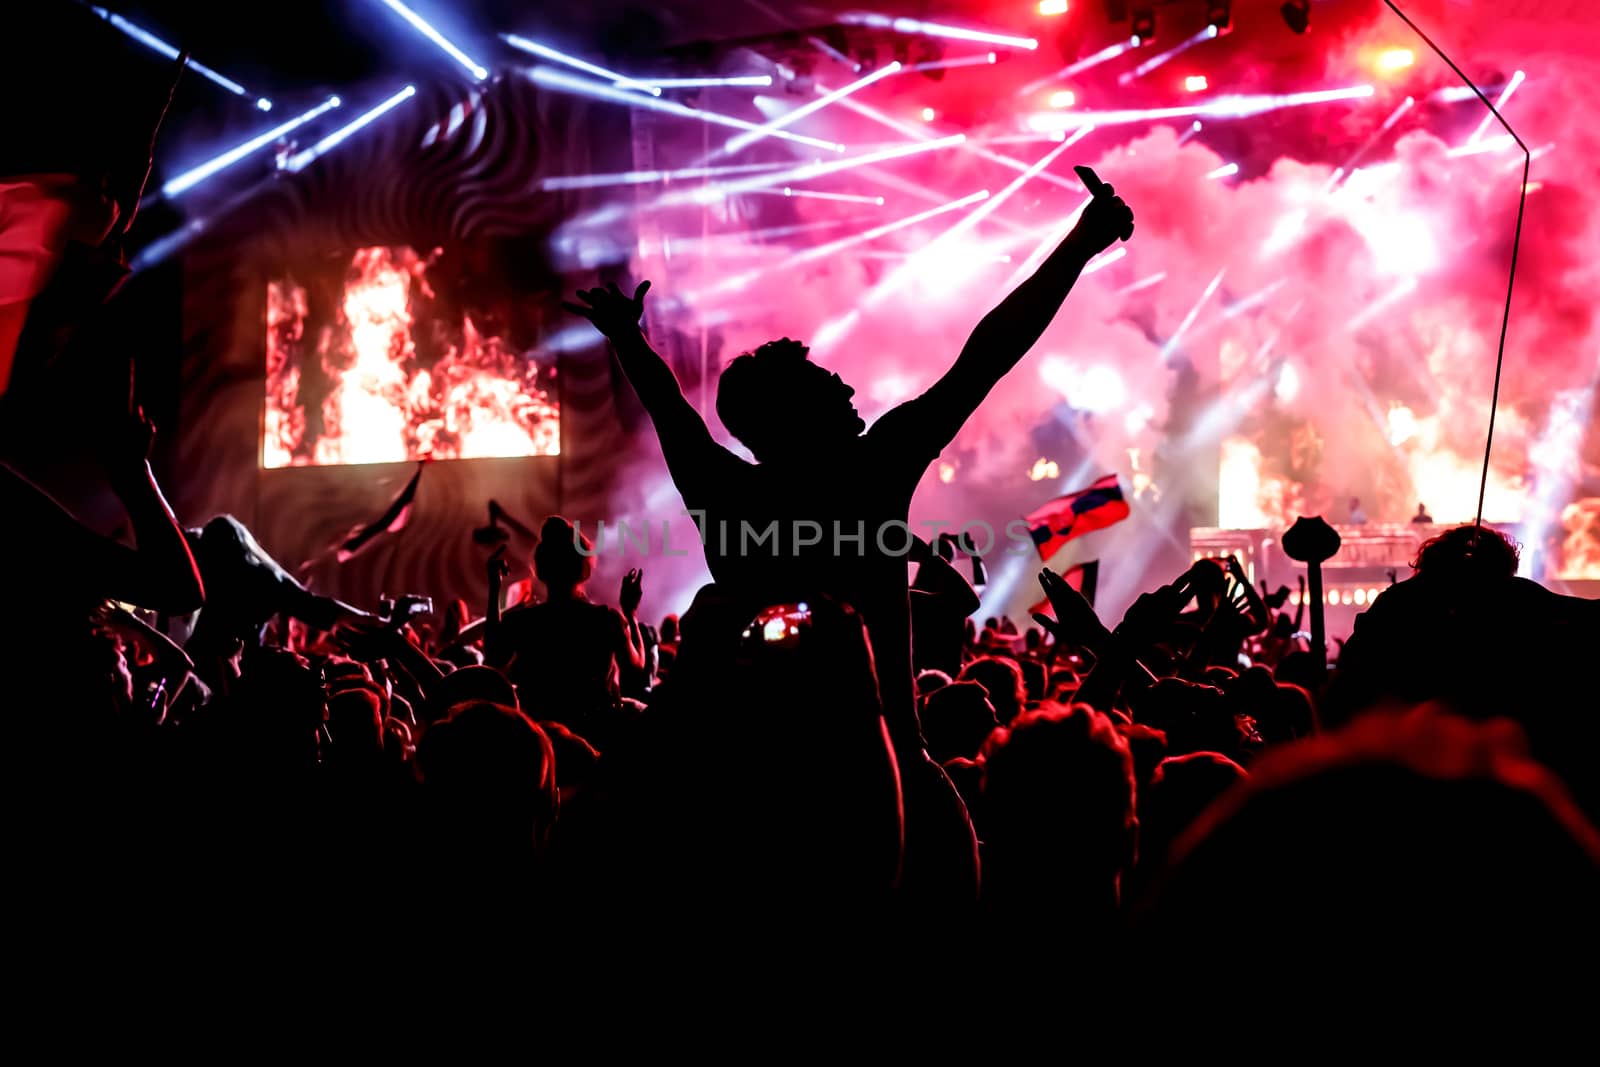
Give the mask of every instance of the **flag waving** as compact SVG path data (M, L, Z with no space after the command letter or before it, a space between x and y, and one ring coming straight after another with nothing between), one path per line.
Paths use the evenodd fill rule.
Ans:
M1042 560L1048 561L1066 543L1089 532L1107 527L1129 516L1130 510L1114 474L1102 477L1087 488L1055 499L1037 509L1024 518L1030 528L1030 534Z
M420 461L416 471L399 494L375 521L354 529L338 546L336 556L339 563L347 562L373 542L378 536L386 532L396 532L404 528L410 517L416 492L426 461Z
M1088 604L1093 607L1097 590L1099 560L1090 560L1075 565L1061 572L1061 576L1068 586L1080 593ZM1055 618L1054 610L1048 598L1028 608L1030 615L1042 614Z

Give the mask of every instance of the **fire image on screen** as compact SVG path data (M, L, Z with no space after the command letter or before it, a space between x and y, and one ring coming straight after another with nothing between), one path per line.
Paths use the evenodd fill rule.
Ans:
M425 259L409 248L370 247L358 250L348 262L314 266L268 283L266 399L261 463L267 468L404 461L558 455L559 417L555 362L507 343L505 316L480 312L478 319L454 306L431 279L448 265L438 252Z

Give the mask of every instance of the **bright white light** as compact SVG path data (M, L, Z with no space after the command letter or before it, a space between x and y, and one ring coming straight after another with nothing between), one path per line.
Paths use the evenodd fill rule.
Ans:
M436 45L474 76L476 80L482 81L488 77L488 71L469 57L415 12L399 0L380 0L388 7L406 21L416 30Z
M753 127L751 131L728 140L724 147L725 152L735 153L766 136L774 135L786 127L880 80L900 72L902 65L896 61L858 80L826 94L778 117L761 126Z
M1098 363L1086 368L1069 363L1060 357L1051 356L1040 363L1040 377L1045 384L1059 393L1074 408L1096 414L1102 414L1119 409L1127 403L1128 390L1121 376L1111 367Z
M1042 16L1053 16L1067 13L1069 8L1068 0L1039 0L1038 7L1038 13Z
M548 67L534 67L528 74L529 78L539 84L553 89L692 119L703 122L744 130L757 130L763 128L744 120L698 109L689 108L676 103L618 89L611 86L573 77ZM835 143L782 131L770 130L765 132L779 138L837 152L844 152L844 146Z
M262 133L219 155L213 159L175 177L162 186L162 194L170 199L177 196L256 151L274 142L287 133L340 105L339 97L333 96L316 107L299 116Z
M98 6L91 6L90 10L124 34L169 59L178 59L181 53L178 48L124 18L120 15ZM248 95L244 87L191 57L186 62L185 66L232 93L241 96ZM265 97L257 99L256 106L262 110L269 110L272 102ZM264 100L267 107L260 107Z
M1075 92L1071 90L1061 90L1052 94L1048 101L1052 108L1072 108L1076 102Z
M968 40L1027 50L1035 50L1038 46L1037 40L1033 39L931 23L909 18L897 18L881 14L859 13L847 13L839 18L840 23L851 25L860 25L883 29L891 29L898 33L930 36L961 40Z
M1213 169L1204 176L1208 179L1218 179L1235 175L1239 172L1239 167L1237 163L1231 162Z
M1364 211L1350 213L1349 222L1360 233L1373 255L1377 272L1387 275L1416 275L1432 270L1441 260L1434 234L1424 218L1413 212L1388 212Z
M620 88L644 92L659 97L661 90L653 85L638 81L566 54L535 41L513 34L500 34L503 41L517 49L603 78Z
M1085 124L1104 125L1127 124L1164 119L1198 116L1220 118L1244 118L1283 108L1371 97L1375 91L1370 84L1342 89L1286 94L1230 95L1195 105L1137 110L1087 111L1068 113L1037 113L1029 116L1026 123L1029 128L1043 132L1075 128Z
M1274 388L1274 395L1279 402L1286 405L1292 403L1298 395L1300 388L1300 378L1299 373L1292 362L1285 361L1280 368Z
M931 107L924 107L921 111L921 116L924 122L933 122L937 116L936 110Z
M415 95L416 89L409 85L400 91L340 129L335 131L313 145L291 157L284 166L289 172L298 172L366 126Z
M1411 67L1415 61L1414 53L1410 49L1400 48L1386 49L1379 55L1377 63L1378 69L1385 72L1392 72Z
M1200 92L1208 89L1208 80L1206 76L1202 75L1190 75L1185 78L1184 86L1187 91L1192 92Z
M266 98L262 97L257 99L256 103L256 107L263 112L270 112L272 108L272 102Z
M644 83L657 88L728 87L768 87L774 82L770 75L751 75L749 76L663 78L642 79L638 82L627 79L618 79L612 83L619 88L635 88Z

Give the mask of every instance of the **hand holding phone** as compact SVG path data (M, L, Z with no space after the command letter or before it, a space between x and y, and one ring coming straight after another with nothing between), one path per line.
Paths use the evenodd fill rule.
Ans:
M1095 200L1085 212L1086 216L1097 209L1103 212L1113 203L1121 209L1120 214L1124 216L1115 231L1123 241L1130 240L1134 226L1132 212L1116 198L1114 188L1100 179L1093 169L1084 165L1076 165L1073 169Z

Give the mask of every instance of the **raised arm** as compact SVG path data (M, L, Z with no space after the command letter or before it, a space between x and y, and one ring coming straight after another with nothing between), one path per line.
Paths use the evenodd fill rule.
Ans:
M652 348L639 326L643 313L643 298L652 283L645 281L639 284L632 298L625 296L613 282L602 288L577 291L580 303L562 302L566 309L587 319L610 341L626 376L638 395L653 423L665 450L680 441L691 438L710 443L712 439L703 419L687 400L674 374L664 359Z
M127 510L137 547L138 565L122 573L118 584L125 592L121 599L173 614L188 613L201 605L204 596L200 575L183 532L164 498L147 460L156 431L140 410L131 416L121 447L106 463L112 486Z
M1088 204L1075 227L1042 265L978 323L951 369L924 393L884 417L895 432L916 435L918 448L932 456L947 445L997 382L1021 360L1047 329L1087 263L1125 234L1131 234L1132 212L1109 185Z

